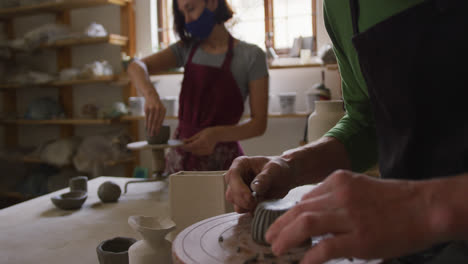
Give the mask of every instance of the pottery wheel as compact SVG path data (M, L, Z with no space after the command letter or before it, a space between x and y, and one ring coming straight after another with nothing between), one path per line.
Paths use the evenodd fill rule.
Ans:
M280 257L275 257L272 253L270 247L261 245L254 242L251 237L250 228L252 217L248 214L243 214L231 213L210 218L197 223L183 230L175 239L172 247L174 263L187 264L220 264L225 263L232 264L263 263L267 264L298 263L305 253L308 248L301 248L295 249ZM341 259L327 262L327 264L375 264L380 262L372 262L354 260L353 262Z

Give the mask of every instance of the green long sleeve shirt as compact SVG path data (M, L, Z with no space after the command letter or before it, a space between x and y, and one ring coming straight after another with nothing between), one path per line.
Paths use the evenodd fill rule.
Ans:
M325 25L333 44L339 67L342 79L342 87L343 99L345 104L346 114L325 136L334 137L344 144L348 153L354 171L363 172L377 163L377 139L374 120L367 88L364 78L361 72L357 54L352 43L353 31L349 0L324 0L324 15ZM360 11L359 26L360 32L364 32L374 25L398 13L423 1L424 0L360 0Z

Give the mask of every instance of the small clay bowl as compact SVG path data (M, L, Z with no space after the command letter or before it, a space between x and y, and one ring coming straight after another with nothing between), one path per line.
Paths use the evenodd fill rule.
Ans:
M158 134L153 136L151 136L147 135L147 140L148 144L152 145L163 144L167 144L168 141L170 137L170 126L163 125L160 129Z
M265 234L272 223L279 217L295 205L296 203L292 201L284 200L280 199L276 200L265 201L257 205L251 227L251 231L252 239L256 242L263 245L269 245L265 238Z
M87 193L82 191L72 191L74 192L70 192L62 194L57 196L51 197L51 201L52 201L54 205L60 209L67 210L73 210L81 208L81 207L87 198Z
M100 264L129 264L129 258L128 251L131 245L135 243L137 239L125 237L115 237L115 238L101 242L96 249L98 258Z

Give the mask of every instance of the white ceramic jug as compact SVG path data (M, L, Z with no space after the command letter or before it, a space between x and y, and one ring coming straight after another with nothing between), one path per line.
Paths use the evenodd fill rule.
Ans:
M142 264L165 263L171 263L172 259L171 248L171 244L165 238L168 232L172 231L175 227L175 223L171 219L166 218L139 216L130 216L128 220L129 225L137 232L140 233L143 239L138 241L131 246L128 251L129 260L129 264Z
M325 100L321 101L315 101L315 111L309 116L308 121L308 142L314 141L320 138L333 127L334 127L339 120L344 116L345 112L343 106L343 101L339 100Z

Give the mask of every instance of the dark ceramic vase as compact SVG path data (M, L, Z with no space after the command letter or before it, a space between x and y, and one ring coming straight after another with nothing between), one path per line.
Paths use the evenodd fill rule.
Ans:
M278 199L280 200L275 200L265 201L257 205L251 227L251 231L252 239L256 242L263 245L269 245L265 239L265 234L272 223L279 217L295 205L295 202L286 200Z
M132 238L122 237L117 237L112 239L101 242L96 249L98 258L100 264L129 264L128 250L132 244L136 243L136 239Z
M170 126L163 125L160 129L158 134L153 136L148 136L147 134L147 140L148 144L152 145L163 144L167 144L168 141L170 137Z

